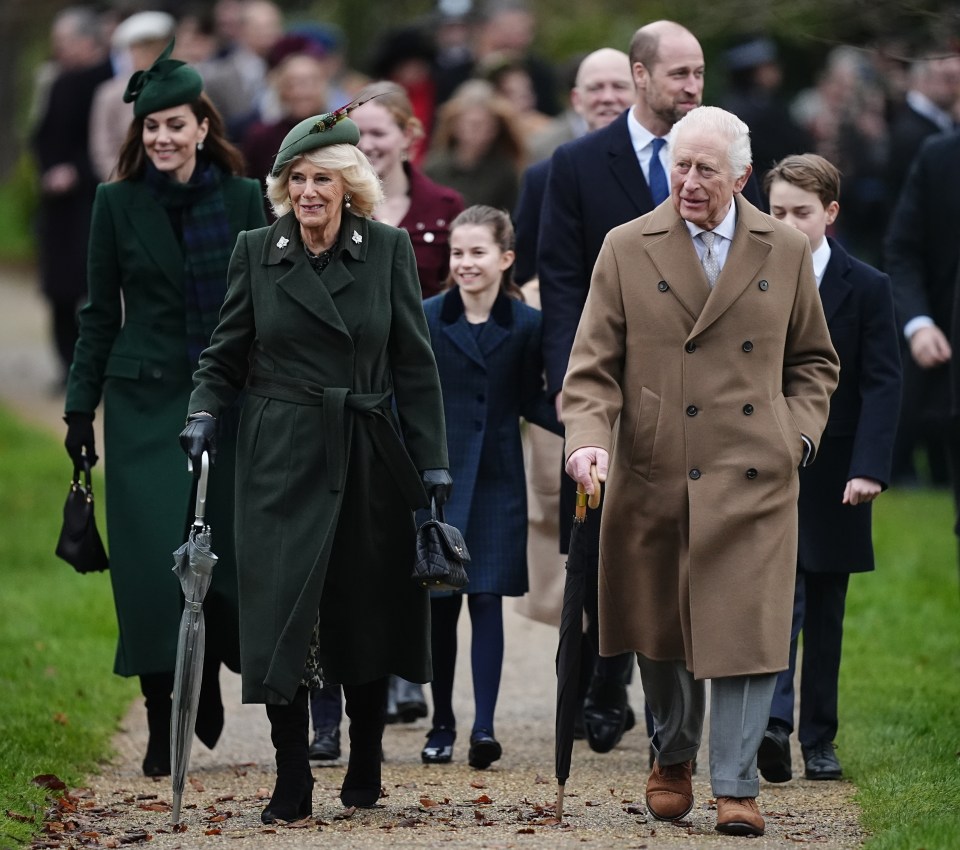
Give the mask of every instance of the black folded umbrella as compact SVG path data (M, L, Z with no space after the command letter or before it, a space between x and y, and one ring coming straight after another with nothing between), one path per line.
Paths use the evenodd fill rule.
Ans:
M589 542L584 531L588 502L591 508L598 507L600 499L600 485L595 468L591 467L595 492L590 498L578 484L575 513L570 537L556 661L557 691L555 739L556 773L558 785L555 813L557 819L562 821L564 787L570 771L576 713L580 709L579 692L582 645L584 589L585 584L584 569L589 557Z

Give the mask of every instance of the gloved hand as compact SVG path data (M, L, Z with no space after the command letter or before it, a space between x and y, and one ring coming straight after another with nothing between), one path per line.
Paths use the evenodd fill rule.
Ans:
M76 468L83 468L84 450L90 467L94 466L98 459L95 449L95 438L93 426L94 415L89 413L74 411L65 413L64 419L67 424L67 433L64 443L67 452Z
M215 464L216 450L216 439L217 421L214 416L202 414L193 414L188 417L186 426L179 436L180 445L191 460L193 474L196 479L200 477L202 466L202 453L207 450L211 465Z
M436 501L437 507L442 507L448 499L452 490L453 481L447 469L426 469L421 472L421 479L428 498Z

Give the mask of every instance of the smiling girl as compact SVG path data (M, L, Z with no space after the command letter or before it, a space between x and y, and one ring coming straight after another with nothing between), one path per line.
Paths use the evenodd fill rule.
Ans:
M468 757L469 765L482 770L501 757L502 749L494 734L494 717L504 653L502 596L521 596L528 588L526 555L527 509L520 432L520 417L556 433L563 433L542 383L540 312L522 303L518 287L513 283L514 231L507 213L487 206L471 206L451 222L450 289L423 303L442 385L451 473L455 484L445 508L445 519L463 531L472 558L466 590L472 629L471 656L475 711ZM452 706L457 628L463 593L435 594L431 600L434 722L421 756L425 764L450 762L457 728Z

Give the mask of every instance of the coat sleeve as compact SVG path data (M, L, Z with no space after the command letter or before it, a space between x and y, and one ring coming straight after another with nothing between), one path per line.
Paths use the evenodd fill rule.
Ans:
M864 290L861 303L859 389L861 403L850 466L847 478L866 477L879 481L885 490L889 483L894 443L900 410L902 382L899 339L895 321L893 299L889 277L878 273Z
M566 432L565 452L568 457L574 450L587 446L597 446L610 452L614 425L623 405L622 384L624 369L626 323L619 268L615 252L609 236L604 241L594 270L582 316L576 334L562 391L562 417Z
M256 334L256 325L253 305L250 255L251 243L248 232L241 232L231 257L228 272L228 289L220 315L220 320L212 336L210 345L201 355L198 368L194 375L194 389L188 405L188 415L203 410L217 416L235 401L246 382L249 366L249 357Z
M538 313L533 310L525 331L521 368L521 414L527 421L563 437L564 430L556 415L556 407L550 400L545 392L543 374L543 365L541 347L541 319Z
M839 361L831 341L814 275L810 250L805 246L801 255L795 298L788 326L784 349L782 391L788 407L801 433L812 441L815 452L828 418L830 397L837 385L839 374Z
M245 225L244 230L254 230L266 226L267 224L261 185L258 181L251 180L248 201L248 207L246 217L247 224Z
M88 264L88 301L79 314L79 336L69 378L65 407L66 411L93 413L100 401L106 365L113 345L122 325L122 281L114 215L107 186L99 186L95 197L89 241Z
M548 394L554 395L561 389L581 315L587 296L591 270L584 267L584 236L579 194L574 165L568 152L562 145L552 157L542 205L538 243L538 267L540 274L540 289L543 318L543 348Z
M447 451L444 414L439 377L423 307L413 248L408 233L399 229L394 244L391 286L391 308L392 314L388 351L399 418L406 448L417 470L449 467Z

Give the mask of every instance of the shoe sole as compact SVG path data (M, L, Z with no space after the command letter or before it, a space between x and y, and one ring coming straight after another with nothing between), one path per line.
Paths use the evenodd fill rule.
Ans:
M692 811L694 803L692 801L687 809L681 814L673 816L665 816L658 814L647 800L647 808L652 817L656 820L664 822L671 822L683 819Z
M310 761L330 761L339 759L341 757L341 753L339 750L335 752L328 751L322 752L308 752L308 757Z
M764 829L757 829L754 825L744 822L733 822L721 825L717 823L715 831L725 835L742 836L760 836L764 835Z
M471 745L468 757L468 765L476 769L486 769L494 762L500 759L502 752L502 747L498 742L492 741L488 741Z
M824 772L818 773L805 773L805 779L813 781L838 781L842 779L842 772L832 772L828 773Z

